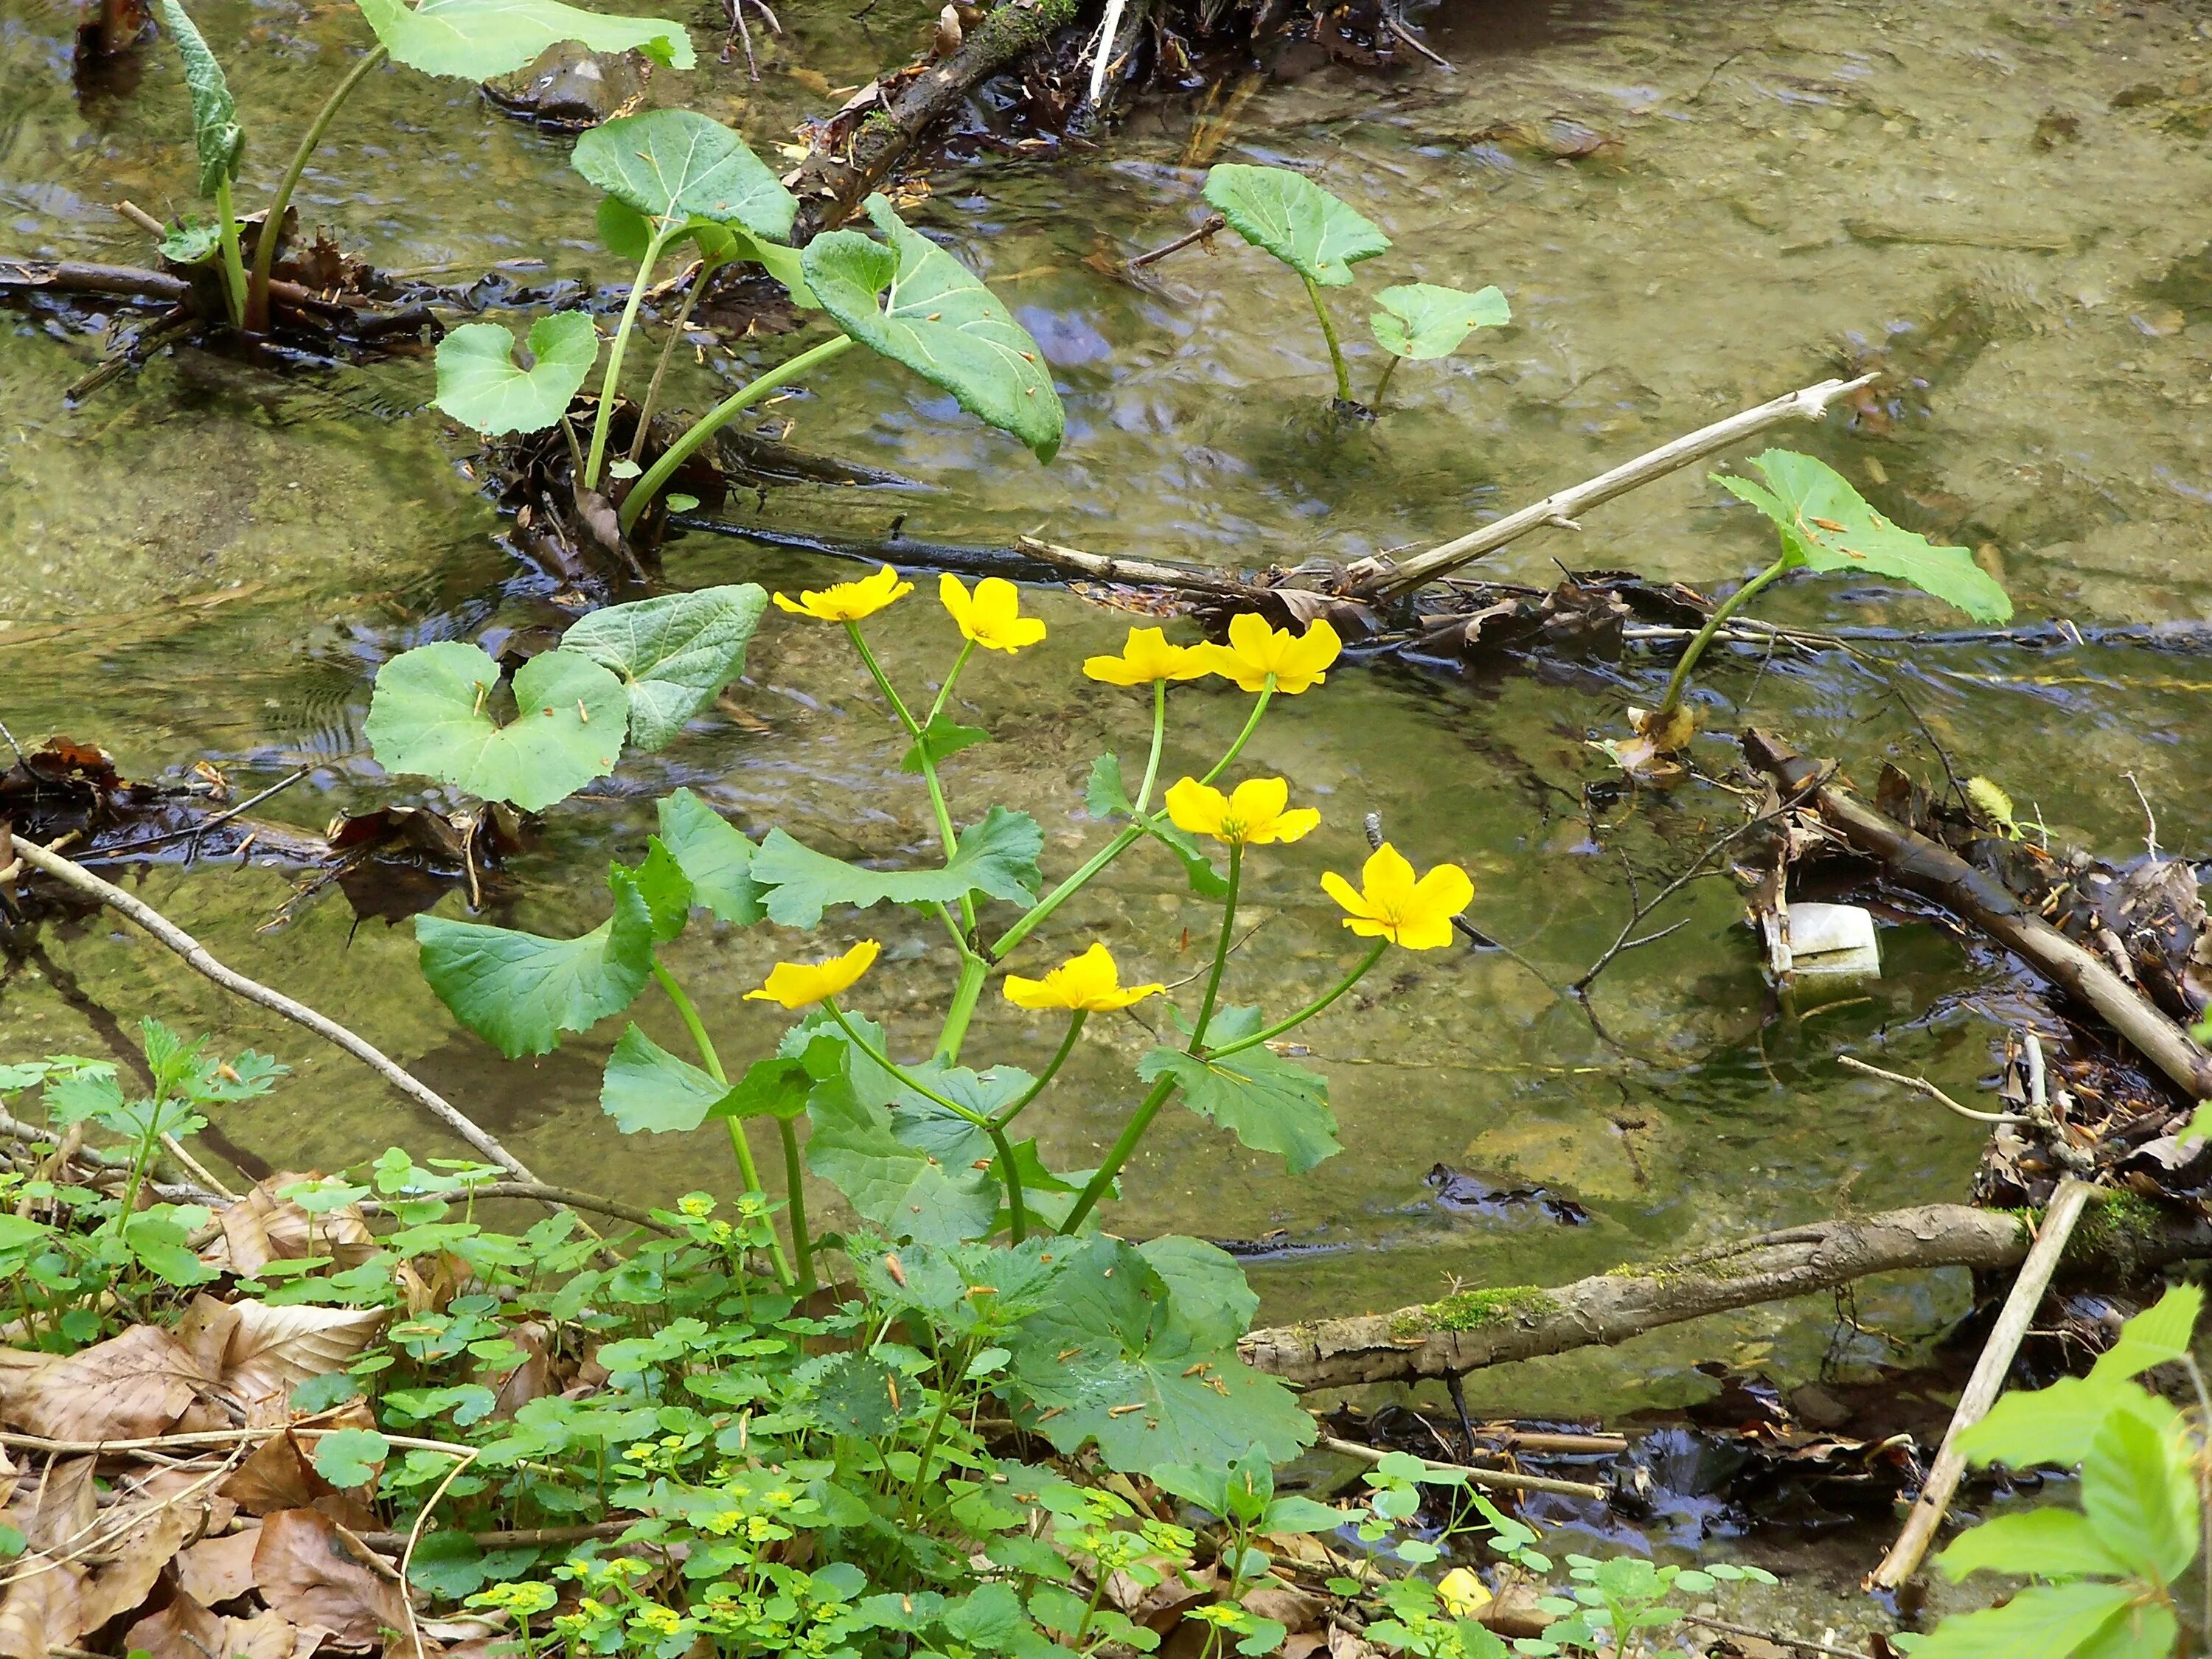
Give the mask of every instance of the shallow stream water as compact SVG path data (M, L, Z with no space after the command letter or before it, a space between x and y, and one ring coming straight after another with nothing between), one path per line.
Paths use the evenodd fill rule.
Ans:
M790 488L742 514L822 534L980 542L1038 532L1097 550L1222 563L1340 560L1449 536L1731 410L1850 367L1889 367L1913 389L1858 419L1775 434L1832 460L1901 523L1976 549L2028 620L2212 617L2212 25L2194 7L2107 0L1456 2L1425 21L1455 72L1321 67L1249 92L1147 102L1097 149L994 160L933 179L912 217L995 285L1051 359L1070 412L1064 454L1046 469L943 398L854 353L774 420L811 448L899 472L915 489ZM1598 983L1601 1032L1528 967L1495 951L1401 957L1310 1034L1346 1152L1287 1177L1189 1115L1167 1118L1127 1176L1116 1229L1170 1229L1286 1247L1253 1262L1264 1320L1564 1279L1770 1225L1959 1196L1978 1152L1976 1132L1833 1062L1852 1049L1970 1096L1990 1072L2018 985L2002 961L1923 923L1885 928L1880 980L1776 1001L1724 880L1692 888L1685 926ZM469 445L430 410L427 360L279 381L203 353L152 366L65 409L99 345L19 311L0 326L0 720L102 744L149 776L207 757L241 793L313 767L274 815L318 827L337 811L419 797L382 775L361 725L377 665L409 646L562 618L494 544ZM1599 809L1583 787L1607 777L1589 743L1650 701L1663 669L1468 679L1349 665L1279 709L1249 752L1292 778L1324 825L1252 861L1253 921L1231 994L1284 1008L1328 983L1352 943L1315 883L1363 857L1370 810L1418 862L1464 863L1478 884L1472 916L1556 984L1593 960L1651 884L1737 811L1694 785ZM1746 714L1844 758L1863 782L1887 757L1932 774L1934 738L2066 838L2117 856L2138 842L2131 772L2160 813L2164 845L2204 852L2212 667L2139 650L1873 647L1817 659L1720 661L1703 678L1707 725L1725 733ZM845 855L927 857L927 799L898 767L902 744L830 633L769 613L735 698L744 722L716 715L550 814L539 851L516 864L493 920L580 930L605 907L609 856L635 858L653 800L689 783L755 834L773 824ZM133 884L247 972L362 1030L501 1135L547 1177L644 1198L727 1184L706 1140L622 1139L596 1106L618 1021L536 1063L508 1064L460 1029L421 983L406 927L355 921L337 893L259 932L291 891L270 867L155 866ZM465 276L499 261L529 280L618 281L566 147L495 112L471 88L377 74L302 190L373 264ZM350 1062L256 1017L106 919L41 933L0 980L0 1055L102 1050L104 1024L152 1012L277 1052L295 1074L222 1126L279 1166L333 1167L431 1138L425 1124ZM0 0L0 246L40 257L136 260L137 236L106 204L188 206L184 87L165 48L134 89L79 99L70 80L72 15L49 0ZM1326 359L1294 280L1231 237L1176 256L1139 287L1101 272L1202 217L1205 161L1282 161L1310 169L1395 239L1337 296L1357 386L1376 375L1360 298L1389 281L1496 282L1516 320L1455 357L1406 366L1371 427L1334 425ZM999 739L950 764L955 800L1036 815L1049 876L1107 832L1084 810L1093 756L1142 754L1139 695L1079 677L1129 619L1055 590L1025 600L1054 631L1047 645L976 665L957 716ZM1620 1413L1710 1386L1689 1368L1708 1358L1761 1362L1788 1377L1897 1357L1963 1304L1947 1277L1863 1294L1850 1337L1824 1300L1483 1376L1477 1403L1504 1411ZM920 9L787 5L757 88L715 63L711 8L689 20L708 46L653 92L742 125L765 155L842 88L904 60ZM1723 584L1770 556L1699 468L1492 562L1500 574L1547 580L1558 562ZM368 38L350 6L208 0L252 137L242 198L265 191L292 134ZM1202 961L1204 919L1162 861L1133 856L1046 944L1110 938L1131 976L1176 980ZM1090 1163L1133 1098L1134 1021L1095 1020L1041 1126L1057 1162ZM676 959L727 1056L771 1043L779 1021L738 999L792 939L695 926ZM893 915L832 917L830 939L886 942L865 1002L909 1047L926 1044L946 962L932 923ZM1766 613L1809 623L1927 625L1937 608L1892 590L1801 579ZM670 546L669 583L840 577L838 567L693 534ZM1423 1176L1438 1162L1585 1206L1589 1224L1438 1208ZM927 590L883 619L881 650L909 687L943 672L949 629ZM1166 776L1204 769L1242 720L1226 691L1177 691ZM1055 1034L988 1009L969 1051L1035 1067ZM685 397L791 349L775 338L706 353ZM1548 154L1550 136L1585 127L1607 142L1581 158Z

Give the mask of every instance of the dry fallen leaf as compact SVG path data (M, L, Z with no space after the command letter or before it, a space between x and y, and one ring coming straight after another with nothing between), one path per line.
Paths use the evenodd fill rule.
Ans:
M4 1588L0 1588L0 1659L46 1659L53 1648L74 1646L82 1632L78 1605L83 1575L74 1565L58 1563L35 1552L21 1557L8 1566Z
M289 1431L266 1439L220 1486L221 1495L234 1501L248 1514L265 1516L283 1510L307 1508L337 1491L313 1469L312 1449ZM373 1427L373 1422L343 1425Z
M341 1370L375 1338L388 1317L388 1310L273 1305L251 1300L236 1305L240 1317L228 1337L218 1379L222 1389L245 1400L288 1395L293 1387L307 1379Z
M154 1437L170 1431L195 1404L205 1381L189 1351L166 1331L153 1326L134 1326L118 1336L51 1364L9 1384L4 1409L7 1420L30 1433L67 1441L107 1441Z
M96 1630L112 1618L142 1606L169 1562L179 1553L185 1535L185 1515L175 1506L155 1504L100 1550L106 1562L94 1570L80 1592L79 1618L84 1630Z
M347 1647L367 1648L380 1644L386 1632L404 1630L407 1614L398 1585L356 1558L342 1541L331 1520L316 1510L295 1508L264 1518L253 1564L259 1591L272 1609L299 1625L319 1625L331 1631L333 1642Z
M179 1340L191 1352L202 1373L211 1378L220 1376L225 1351L240 1317L240 1304L228 1304L204 1292L198 1294L172 1330Z
M7 1511L7 1519L24 1533L33 1549L57 1553L64 1552L91 1530L97 1520L97 1492L94 1480L95 1460L88 1456L58 1460L50 1464L34 1487L26 1483Z
M258 1542L258 1526L222 1536L207 1538L184 1549L177 1558L179 1584L186 1595L210 1608L248 1593L254 1586L253 1556Z
M203 1261L242 1277L255 1274L271 1260L330 1256L340 1268L357 1266L378 1248L358 1206L349 1206L317 1216L277 1194L293 1187L321 1179L318 1175L281 1171L261 1181L240 1200L216 1214L221 1236L202 1251Z
M230 1618L224 1621L223 1646L218 1650L225 1659L307 1659L331 1633L319 1627L301 1629L275 1612L263 1612L249 1619Z
M175 1595L166 1607L137 1621L129 1628L123 1642L127 1653L144 1653L151 1659L209 1659L210 1656L227 1656L223 1626L225 1622L188 1593Z
M223 1468L223 1458L213 1455L197 1462L160 1468L134 1478L137 1492L143 1497L167 1500L178 1507L185 1522L187 1539L198 1539L221 1533L237 1515L239 1505L220 1493L209 1479Z

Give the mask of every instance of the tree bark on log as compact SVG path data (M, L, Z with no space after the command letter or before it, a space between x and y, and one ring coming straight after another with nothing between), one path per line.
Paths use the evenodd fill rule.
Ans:
M1808 794L1822 819L1851 846L1880 860L1892 879L1939 902L2013 951L2043 976L2087 1005L2191 1098L2212 1098L2212 1060L2185 1032L2104 961L2063 935L2027 907L2000 883L1950 851L1874 809L1842 787L1825 781L1822 765L1797 753L1773 733L1752 727L1742 735L1745 750L1753 764L1776 779L1785 798Z
M1308 1389L1446 1377L1500 1364L1619 1341L1668 1324L1829 1290L1872 1274L1956 1266L1984 1270L2015 1266L2027 1258L2032 1242L2020 1217L1960 1205L1929 1205L1793 1228L1646 1267L1632 1264L1553 1289L1520 1287L1462 1292L1437 1303L1379 1314L1252 1331L1240 1345L1243 1358L1258 1369ZM2124 1273L2212 1255L2212 1221L2152 1210L2140 1200L2121 1198L2092 1210L2068 1255L2067 1266Z

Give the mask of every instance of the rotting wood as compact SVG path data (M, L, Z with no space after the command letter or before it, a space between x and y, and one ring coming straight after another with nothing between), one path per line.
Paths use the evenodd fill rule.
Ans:
M2032 1243L2019 1216L1941 1203L1791 1228L1656 1264L1630 1264L1556 1288L1515 1287L1464 1291L1422 1307L1252 1331L1239 1346L1243 1358L1257 1368L1307 1389L1437 1378L1590 1346L1617 1343L1650 1330L1707 1316L1829 1290L1873 1274L1957 1266L1985 1271L2017 1266ZM2142 1201L2121 1198L2107 1226L2090 1217L2068 1257L2068 1265L2138 1269L2212 1255L2212 1220L2133 1208Z
M2106 962L2059 933L1996 880L1950 851L1889 817L1826 776L1821 764L1800 755L1777 735L1752 727L1742 735L1746 752L1755 766L1774 777L1786 797L1808 799L1826 824L1855 849L1880 860L1891 880L1936 901L2014 951L2043 976L2085 1003L2191 1099L2212 1098L2212 1058Z

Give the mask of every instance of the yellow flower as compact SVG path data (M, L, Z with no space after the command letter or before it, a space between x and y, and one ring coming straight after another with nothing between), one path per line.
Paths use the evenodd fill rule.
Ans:
M1147 685L1160 680L1185 680L1199 678L1213 672L1201 648L1168 644L1161 628L1130 628L1121 656L1095 656L1085 659L1085 674L1094 680L1124 687Z
M1042 620L1018 616L1019 592L1012 583L998 577L986 577L978 582L972 596L958 578L947 572L940 577L939 598L967 640L984 647L1012 653L1044 640L1048 629Z
M1315 809L1285 810L1289 790L1287 781L1280 777L1249 779L1237 786L1232 794L1224 797L1221 792L1187 776L1168 789L1164 799L1172 823L1187 832L1206 835L1231 846L1295 842L1319 824L1321 814Z
M1009 975L1002 984L1006 999L1018 1007L1032 1010L1060 1009L1103 1012L1123 1009L1165 989L1158 982L1123 988L1119 982L1117 965L1103 943L1094 943L1086 951L1063 963L1038 981Z
M1211 644L1195 647L1210 670L1231 679L1249 693L1264 690L1268 675L1273 675L1279 692L1293 696L1324 681L1326 671L1340 655L1342 641L1326 619L1316 619L1301 637L1272 628L1258 615L1246 611L1231 620L1228 646Z
M870 617L914 590L912 583L901 579L892 568L885 565L872 575L857 581L837 584L818 592L805 591L796 603L781 592L774 595L775 604L783 611L828 622L851 623Z
M1462 1567L1455 1569L1444 1575L1437 1585L1438 1601L1447 1613L1455 1619L1471 1619L1478 1616L1480 1609L1494 1599L1490 1590L1471 1570Z
M1474 887L1465 872L1455 865L1440 865L1417 880L1410 863L1387 842L1368 859L1362 872L1362 890L1355 891L1346 879L1331 871L1322 877L1322 889L1348 913L1343 924L1362 937L1387 939L1404 947L1415 950L1443 947L1452 940L1452 920L1470 904Z
M817 965L778 962L770 971L762 988L745 994L746 999L775 1001L793 1011L839 994L861 977L874 963L880 948L877 940L863 940L844 954Z

